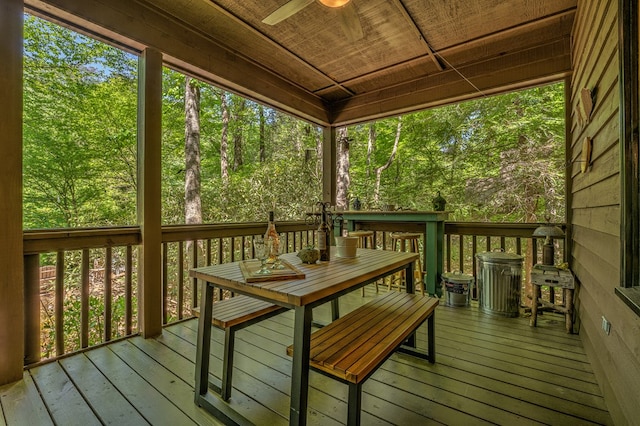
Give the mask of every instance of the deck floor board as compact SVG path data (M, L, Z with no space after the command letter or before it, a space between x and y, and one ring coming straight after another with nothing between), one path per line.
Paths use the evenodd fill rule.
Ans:
M436 313L436 365L402 354L394 354L363 386L363 425L452 424L478 425L489 424L612 424L579 336L564 334L564 321L561 315L545 313L536 328L528 327L528 318L507 318L484 314L473 301L470 308L438 307ZM219 425L220 421L194 404L194 368L197 319L166 326L162 335L154 339L130 338L26 370L23 381L0 388L0 426L55 424L72 424L71 420L82 420L82 424L152 425L175 424ZM288 311L237 332L231 407L257 425L284 425L288 423L291 359L285 353L293 338L293 313ZM308 424L313 425L338 425L346 422L347 386L313 371L310 380ZM220 383L223 332L213 328L209 380ZM343 315L375 296L372 286L367 286L365 298L358 291L341 298L340 308ZM314 309L314 318L321 322L330 319L328 305ZM418 333L418 347L426 347L425 337Z

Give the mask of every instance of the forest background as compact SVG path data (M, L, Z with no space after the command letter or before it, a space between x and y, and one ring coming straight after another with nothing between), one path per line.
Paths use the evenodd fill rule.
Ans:
M548 213L553 221L564 221L565 123L563 83L559 83L498 96L483 96L476 100L338 129L338 206L347 208L357 196L365 209L389 205L429 211L438 190L446 200L451 221L541 222ZM134 225L136 221L136 178L137 57L40 19L25 15L24 111L24 229ZM322 194L322 129L313 125L165 68L163 73L162 216L164 224L265 221L269 210L276 210L277 220L299 220Z

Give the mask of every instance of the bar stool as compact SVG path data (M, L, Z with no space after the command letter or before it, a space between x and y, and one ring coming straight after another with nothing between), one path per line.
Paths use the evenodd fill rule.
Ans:
M398 250L398 243L399 245L399 251L406 252L419 253L419 242L423 235L419 233L395 232L390 234L393 250ZM417 291L418 284L420 288L421 294L424 295L423 271L420 257L418 257L414 270L414 276L415 288ZM400 290L406 287L405 271L400 271L392 277L391 281L389 283L388 288L390 291L392 287L396 287Z
M358 248L375 248L373 241L374 232L366 230L359 230L355 231L350 231L347 236L354 237L358 237ZM376 280L375 285L376 293L378 293L378 283ZM366 295L365 294L365 290L362 286L362 296Z

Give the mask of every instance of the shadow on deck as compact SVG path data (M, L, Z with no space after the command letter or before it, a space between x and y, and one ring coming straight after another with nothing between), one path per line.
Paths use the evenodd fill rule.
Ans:
M565 334L563 316L547 313L540 317L538 328L529 328L527 318L501 318L483 314L474 302L470 308L438 307L436 314L436 365L402 354L395 354L364 384L362 424L384 424L417 425L428 424L612 424L600 391L578 336ZM161 425L220 424L215 418L194 404L194 367L197 320L190 320L166 327L162 335L156 339L130 338L26 370L23 381L0 388L0 425L145 424ZM237 332L234 386L230 406L258 425L288 424L291 360L286 354L286 346L292 343L293 312L288 312ZM310 382L308 423L312 425L344 424L346 419L347 386L312 372ZM211 364L211 381L219 382L223 333L214 328ZM340 299L342 314L374 296L372 285L365 298L357 291ZM323 306L313 312L318 320L329 319L328 307ZM426 346L426 342L418 341L419 346Z

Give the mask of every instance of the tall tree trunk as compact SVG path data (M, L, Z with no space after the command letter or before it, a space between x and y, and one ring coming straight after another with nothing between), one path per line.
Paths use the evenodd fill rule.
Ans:
M187 76L185 80L185 224L202 224L201 191L201 167L200 144L200 88L197 81ZM198 247L194 247L193 241L187 241L186 247L187 253L187 269L197 264L198 255L194 255ZM197 282L194 280L190 289L191 295L192 307L196 307L198 303L198 293ZM179 312L185 307L180 305Z
M348 209L348 195L350 184L350 177L349 170L350 166L349 149L349 141L347 131L347 127L342 127L338 129L337 152L337 177L336 200L336 207L344 209Z
M202 223L201 197L201 168L200 145L200 89L196 81L186 76L185 83L185 224L198 224Z
M397 126L396 135L393 146L392 151L386 163L382 166L376 169L376 178L374 192L374 202L377 204L380 200L380 188L381 178L382 172L389 168L393 162L395 158L397 151L401 134L402 124L402 117L399 117Z
M259 160L262 164L266 159L265 138L266 137L265 132L266 117L265 116L264 108L261 104L259 107Z
M376 131L375 122L369 123L369 126L366 161L366 176L369 177L371 173L371 166L372 162L371 160L373 153L375 149L376 135Z
M233 130L233 138L234 158L232 171L237 171L243 164L243 133L244 123L243 119L246 106L246 100L237 96L234 96L234 100L238 103L233 107L234 113L232 119L234 123Z
M220 150L221 172L222 183L225 188L228 187L229 181L229 177L228 146L229 115L227 95L224 91L220 92L222 115L222 120L221 141Z

